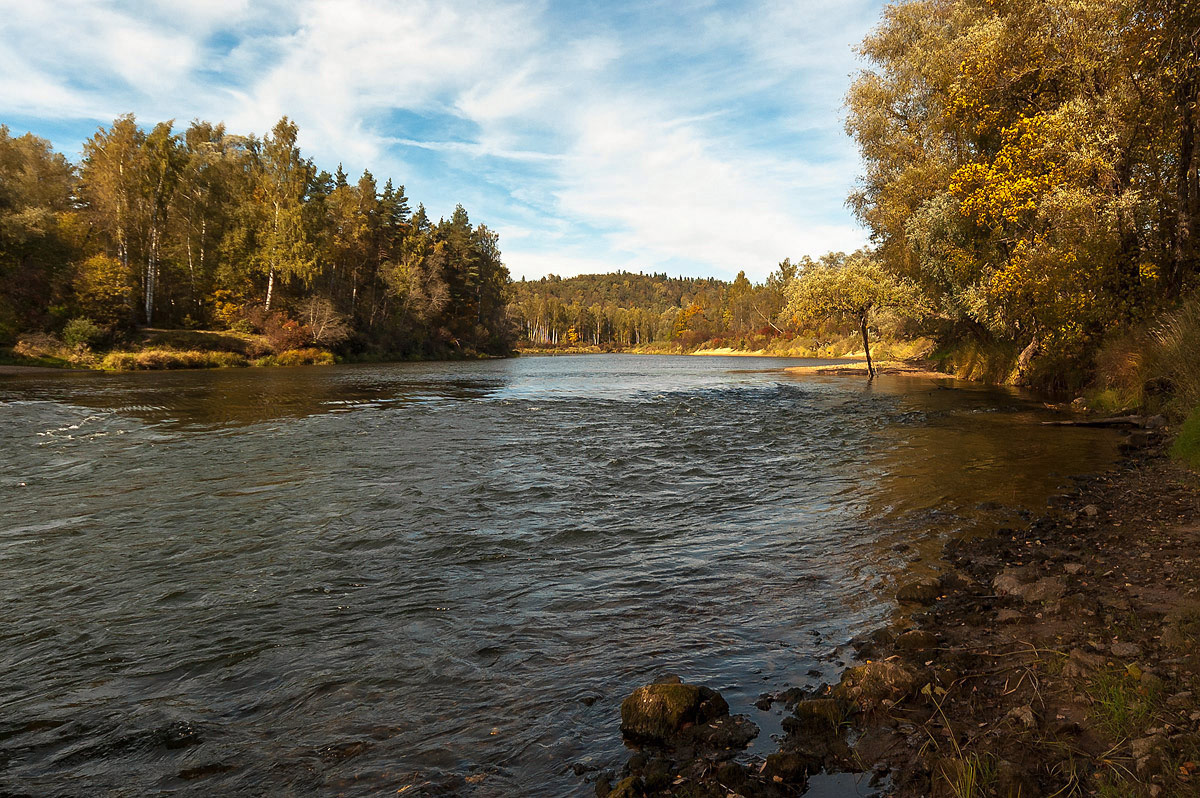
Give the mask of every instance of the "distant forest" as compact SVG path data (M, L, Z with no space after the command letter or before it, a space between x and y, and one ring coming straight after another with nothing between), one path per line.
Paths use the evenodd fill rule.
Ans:
M535 346L585 345L624 348L669 341L691 349L705 342L750 335L771 336L782 332L776 321L785 304L784 287L797 271L787 259L760 285L751 284L743 271L731 282L710 278L669 277L665 275L622 272L564 278L552 275L538 280L514 282L511 289L510 314L520 328L522 340Z
M13 343L22 331L61 330L72 320L85 320L109 336L137 326L232 329L266 335L280 349L308 346L416 357L508 353L511 348L511 326L505 317L504 292L509 280L494 231L471 223L461 204L449 218L433 222L419 204L414 212L402 185L379 184L369 171L352 181L339 167L334 174L319 170L297 148L297 126L285 117L264 137L230 134L223 126L197 120L180 132L168 121L146 130L127 114L84 143L82 162L74 165L33 134L14 137L0 126L0 344Z

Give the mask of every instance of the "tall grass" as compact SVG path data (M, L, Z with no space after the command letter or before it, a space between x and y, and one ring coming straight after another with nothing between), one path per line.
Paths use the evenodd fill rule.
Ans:
M1089 407L1101 413L1136 411L1165 414L1175 419L1186 418L1200 403L1200 295L1191 298L1153 325L1108 338L1095 355L1095 378L1087 397Z
M1168 392L1163 411L1175 417L1185 417L1195 408L1200 406L1200 296L1193 296L1155 328L1151 334L1153 342L1148 367L1152 378L1162 382L1161 389Z

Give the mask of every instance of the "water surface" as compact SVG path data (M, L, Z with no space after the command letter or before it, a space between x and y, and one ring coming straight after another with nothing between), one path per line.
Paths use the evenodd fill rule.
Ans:
M1113 440L1102 431L1040 426L1045 408L1015 392L900 378L789 377L774 359L583 356L463 363L0 378L0 791L45 795L248 794L589 795L587 769L621 763L617 707L632 688L670 671L712 685L765 726L759 750L770 750L771 716L750 706L759 692L805 682L810 668L832 676L851 636L888 615L887 588L908 568L913 549L934 551L940 539L1038 506L1071 475L1100 470L1112 458Z

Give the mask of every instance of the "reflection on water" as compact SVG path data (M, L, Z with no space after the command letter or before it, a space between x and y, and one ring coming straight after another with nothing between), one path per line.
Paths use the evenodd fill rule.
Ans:
M0 562L5 578L0 648L0 791L70 794L84 783L90 792L372 794L462 794L585 795L592 789L569 766L611 767L621 760L616 707L632 688L669 670L712 683L742 712L760 691L802 681L809 668L831 673L851 633L890 611L881 591L909 558L892 549L899 540L926 542L1042 503L1068 475L1100 469L1112 456L1112 440L1101 431L1039 426L1041 406L1014 392L899 379L792 378L773 360L587 356L466 363L0 378Z

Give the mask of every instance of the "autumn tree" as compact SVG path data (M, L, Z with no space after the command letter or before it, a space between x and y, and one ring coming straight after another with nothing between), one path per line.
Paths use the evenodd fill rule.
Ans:
M833 320L852 323L861 334L869 380L876 375L870 352L869 329L874 314L888 308L911 316L920 313L920 303L915 288L885 269L867 253L859 251L847 257L839 253L827 256L801 270L787 286L787 303L784 315L801 323Z
M275 294L277 279L297 278L304 282L311 281L315 262L311 243L305 223L304 202L313 173L312 163L303 158L297 145L298 127L285 116L275 126L263 142L257 162L255 195L264 224L256 257L266 277L265 307L270 310Z

